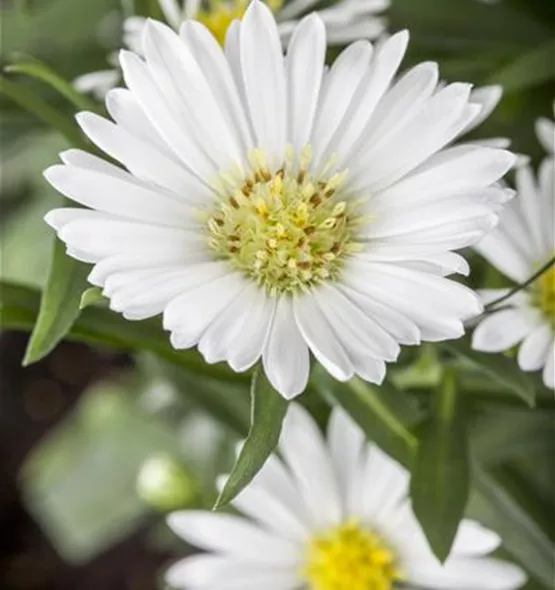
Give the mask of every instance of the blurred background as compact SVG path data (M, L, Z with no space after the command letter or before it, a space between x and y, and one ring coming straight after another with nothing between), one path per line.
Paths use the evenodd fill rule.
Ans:
M199 373L174 373L148 353L133 354L124 347L63 342L43 360L24 369L22 364L28 337L26 331L0 331L0 588L7 590L152 590L161 587L160 570L184 551L164 525L163 511L179 506L209 506L214 496L213 477L231 466L234 444L243 430L248 406L247 385L241 379L221 392L222 385ZM389 30L410 29L412 38L406 65L426 60L439 61L444 79L505 85L505 96L492 117L473 134L477 137L510 137L515 151L530 155L535 163L543 155L534 135L534 121L541 116L550 116L555 90L555 3L551 0L504 0L494 3L477 0L392 0ZM2 22L1 61L3 76L22 85L64 117L72 117L76 108L48 85L9 70L10 65L37 57L68 81L91 71L109 69L108 56L121 45L121 24L125 14L159 14L155 0L120 3L116 0L0 0ZM48 210L60 205L61 198L44 180L41 173L69 143L61 134L0 93L2 174L0 192L1 271L4 289L13 289L13 285L26 285L35 298L47 279L53 236L41 219ZM509 407L502 416L506 431L525 425L542 436L534 439L535 460L511 467L512 483L530 478L535 484L528 504L543 528L553 534L553 491L555 484L552 411L532 420ZM406 353L396 371L398 383L433 384L435 359L425 351ZM499 284L500 277L475 258L471 280L476 284ZM211 395L224 395L228 405L215 416L209 409ZM487 423L475 433L473 443L490 449ZM167 468L161 476L154 468L138 477L146 461L154 458ZM303 401L324 417L322 405L308 393ZM503 460L493 455L493 466L503 468ZM545 588L532 582L529 589Z

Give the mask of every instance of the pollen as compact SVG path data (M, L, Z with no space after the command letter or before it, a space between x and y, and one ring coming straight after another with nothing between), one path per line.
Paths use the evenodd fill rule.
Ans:
M537 304L546 318L547 318L555 328L555 266L551 266L551 268L541 275L537 282L536 292L535 293Z
M356 236L363 218L359 213L360 201L341 198L341 188L347 172L328 174L325 169L318 173L309 172L310 148L305 146L297 161L289 151L285 161L277 171L271 173L261 150L255 150L249 155L250 171L246 177L228 172L220 176L217 191L220 196L217 206L207 221L209 245L217 259L224 259L272 295L305 291L320 282L338 279L347 258L362 247Z
M223 45L228 27L235 19L241 19L244 15L250 0L208 0L206 8L201 8L197 14L196 19L205 25L212 33L219 43ZM280 9L284 0L268 0L266 3L274 12Z
M379 535L358 525L355 521L349 521L327 533L313 539L309 545L307 563L304 573L310 590L393 590L395 583L401 581L403 577L397 565L396 556Z

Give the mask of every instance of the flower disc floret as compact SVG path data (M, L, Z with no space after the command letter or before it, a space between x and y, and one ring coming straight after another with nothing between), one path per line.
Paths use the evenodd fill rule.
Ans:
M233 175L222 175L221 186L224 195L208 221L209 246L218 258L225 259L271 294L292 293L304 290L322 281L337 279L348 255L360 249L356 239L356 227L363 219L357 212L357 202L341 200L341 184L347 173L337 173L326 176L325 172L316 175L309 172L310 149L304 148L298 166L293 165L293 156L275 173L270 172L261 151L255 151L250 156L252 172L247 178L233 180Z
M394 554L378 534L360 527L356 522L350 521L311 541L306 572L310 590L392 590L394 582L402 579Z

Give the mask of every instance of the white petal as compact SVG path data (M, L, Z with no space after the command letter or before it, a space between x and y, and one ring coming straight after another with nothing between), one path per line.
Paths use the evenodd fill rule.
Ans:
M555 389L555 337L552 343L548 350L546 358L546 362L543 373L543 381L546 387L551 389Z
M312 517L313 525L320 528L332 527L340 523L342 518L340 497L336 478L324 440L316 424L308 413L299 405L291 404L284 422L279 449L286 463L294 476L299 490L303 497Z
M332 376L341 381L346 381L354 375L354 368L348 356L326 318L310 293L295 298L294 303L295 316L300 332L316 358Z
M383 527L390 527L392 518L398 508L407 498L410 475L407 470L396 461L387 455L375 445L370 445L367 449L363 489L365 490L363 501L363 515L367 523L378 523Z
M183 123L192 133L198 144L205 154L217 163L219 168L225 168L233 161L239 164L242 158L234 128L228 125L199 65L184 43L175 32L160 23L149 20L145 28L144 41L144 49L148 67L160 90L172 105L175 113L179 112Z
M328 425L327 438L331 458L340 490L344 515L351 515L356 513L356 504L354 500L358 495L361 486L360 475L363 469L363 450L365 446L365 438L363 433L343 409L336 406L332 412Z
M326 48L326 38L324 25L317 16L314 14L305 18L296 28L288 47L286 64L288 101L288 142L293 146L294 152L298 154L309 141L315 116L322 80Z
M196 60L205 77L222 112L226 118L230 128L235 129L239 140L245 153L254 147L253 138L237 86L234 79L229 65L225 58L220 45L212 34L204 26L193 20L185 21L180 30L181 37Z
M330 156L335 153L340 155L337 165L340 169L346 164L348 156L358 143L359 138L364 137L367 125L378 103L388 88L404 56L410 36L407 31L401 31L386 41L374 55L369 69L350 105L340 126L330 141L326 154Z
M183 511L170 514L168 518L168 524L176 534L195 546L208 551L218 552L241 557L255 563L278 564L295 564L299 557L298 550L293 543L271 534L243 518L224 514L217 514L204 511Z
M307 541L310 534L309 530L305 523L299 519L287 504L277 493L272 493L262 486L257 484L256 479L232 501L233 506L240 511L277 535L302 544ZM221 490L225 484L226 477L219 477L218 484Z
M345 116L347 110L360 85L364 75L368 69L373 50L372 45L365 41L359 41L347 47L335 61L326 75L322 87L321 96L310 142L313 148L315 166L322 165L321 158L333 136L339 128Z
M192 223L192 211L185 203L177 201L164 189L149 185L122 171L112 175L71 166L55 165L45 171L44 176L58 191L77 202L97 210L135 220L176 227L186 227Z
M144 62L131 52L121 51L120 60L126 84L136 98L144 112L166 144L183 163L197 176L204 179L212 177L218 170L213 160L207 157L196 142L189 128L190 122L184 118L183 105L177 102L174 95L166 96L165 89L156 81Z
M548 324L543 324L534 329L524 340L519 349L518 356L518 364L523 371L535 371L544 367L549 347L553 339L553 332L551 328Z
M490 115L496 107L501 99L503 94L503 88L499 85L493 85L477 88L471 93L470 102L481 106L482 110L479 114L465 130L467 132L477 127L490 116Z
M354 358L360 359L367 355L376 359L394 361L400 352L400 348L393 338L370 316L366 315L363 308L358 306L338 289L327 284L323 284L319 288L314 290L314 296L325 316L356 366Z
M502 540L496 533L484 527L480 524L474 521L465 519L460 524L452 549L452 556L477 556L486 555L496 550L501 544Z
M190 204L195 205L204 200L210 202L214 197L213 191L188 172L186 168L173 158L159 151L156 146L135 136L127 131L124 127L116 125L105 119L93 113L80 113L77 117L79 124L92 141L106 153L125 165L131 173L137 177L169 190L179 198Z
M199 343L199 349L207 362L212 363L228 360L235 371L244 371L257 361L261 354L270 327L275 301L267 297L264 291L256 285L252 284L247 286L240 296L228 305L209 327L202 337Z
M292 300L287 296L281 296L278 300L274 317L262 359L265 372L270 382L277 391L287 399L291 399L304 391L308 381L310 365L308 348L300 333L295 321Z
M542 145L547 152L551 154L555 154L555 123L547 118L540 118L536 123L536 132L539 140Z
M240 274L228 273L213 280L192 288L169 303L164 312L164 328L172 331L171 340L175 348L188 348L196 344L210 325L226 307L245 289L248 284Z
M476 328L473 335L472 343L472 347L478 350L489 352L501 352L507 350L519 342L533 330L537 327L538 321L537 315L526 310L508 309L493 313L481 322Z
M409 581L414 584L437 590L482 590L515 590L523 586L526 580L526 576L523 570L516 566L507 562L488 558L467 559L461 558L451 559L444 567L434 561L423 561L410 567Z
M264 149L270 165L275 170L280 166L283 159L286 139L286 97L284 63L281 45L274 17L268 7L261 2L252 2L246 12L242 22L240 32L240 55L245 91L258 146Z

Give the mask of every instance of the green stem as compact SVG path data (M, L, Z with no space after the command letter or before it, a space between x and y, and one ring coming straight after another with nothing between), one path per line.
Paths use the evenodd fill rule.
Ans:
M494 308L512 297L519 292L525 289L537 280L555 264L555 256L554 256L525 282L517 286L501 297L488 304L485 308L485 312L497 311Z

